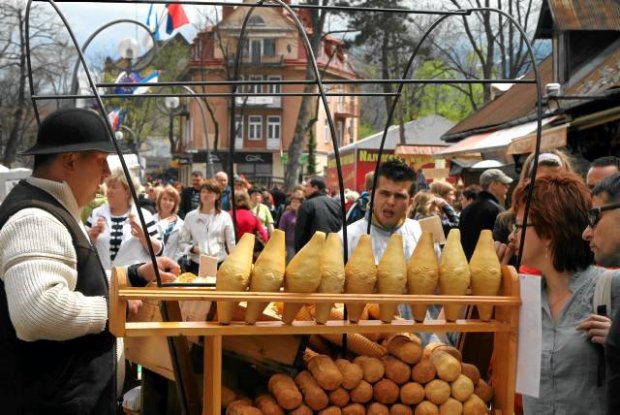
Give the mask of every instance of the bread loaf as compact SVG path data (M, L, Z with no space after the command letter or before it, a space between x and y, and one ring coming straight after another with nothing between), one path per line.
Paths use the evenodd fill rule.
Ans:
M415 410L414 415L439 415L439 409L436 405L431 402L427 401L422 401L421 403L416 406Z
M307 364L308 369L321 388L328 391L337 389L343 383L343 376L334 362L329 356L323 355L317 355L309 360Z
M450 397L447 401L440 405L439 412L440 410L440 415L461 415L463 410L463 404L457 400Z
M385 370L385 377L391 380L400 386L410 380L411 374L411 368L406 363L399 359L395 357L391 356L384 356L382 360Z
M437 372L435 367L430 360L431 359L425 357L420 360L412 369L412 381L422 384L426 384L435 378Z
M413 415L413 410L409 406L399 403L397 403L392 405L389 409L390 409L390 415Z
M425 391L423 386L418 383L414 382L409 382L401 386L400 391L400 400L403 404L410 405L415 405L419 403L424 400L425 396Z
M399 398L400 390L397 384L390 379L384 378L375 383L373 387L373 396L375 401L384 404L389 405L395 403Z
M385 405L377 402L373 402L368 406L367 413L369 415L389 415L389 408Z
M276 229L272 233L262 252L257 259L251 272L250 291L255 292L278 292L282 285L286 266L285 235L283 231ZM246 323L250 324L254 324L268 304L267 302L248 302L246 310L245 319Z
M441 351L435 351L431 356L431 362L435 367L437 371L437 376L441 379L450 382L454 381L461 373L461 365L459 361L447 352Z
M252 266L254 244L255 238L254 234L245 233L221 265L217 272L216 285L216 290L221 291L244 291L248 288ZM217 301L217 313L219 323L225 325L230 323L233 313L237 306L238 302L232 301Z
M349 294L369 294L373 292L375 287L377 277L377 273L370 235L364 234L360 238L357 247L353 250L350 258L345 267L345 292ZM351 322L357 322L364 308L364 304L351 303L347 303L348 317Z
M343 408L342 411L342 415L366 415L366 407L358 403L350 403L350 404Z
M439 266L439 286L441 294L446 295L465 295L470 284L471 276L468 262L461 244L460 231L457 229L451 229L448 235L446 244L442 253ZM462 305L444 305L444 312L447 321L455 321L461 315Z
M338 407L343 408L348 404L350 400L350 396L348 391L341 387L329 392L329 400L330 404Z
M357 364L362 368L365 380L370 383L374 383L378 381L383 377L385 373L385 369L382 363L379 359L371 357L363 356L357 356L353 362Z
M371 400L373 396L373 388L371 384L364 380L362 380L357 386L350 391L350 397L352 402L365 404Z
M391 294L402 295L405 290L407 282L407 267L403 249L403 242L402 235L397 233L393 233L390 238L377 267L377 282L378 292L382 294ZM381 320L386 323L390 323L396 313L396 304L380 304L380 308Z
M421 359L423 350L420 344L416 343L408 337L401 334L397 334L390 337L387 342L387 348L388 352L402 361L408 364L416 364Z
M354 388L363 380L363 371L361 367L357 364L349 361L345 359L338 359L334 362L342 374L343 378L342 387L349 391Z
M465 402L474 392L474 385L470 378L462 374L460 374L457 379L452 382L451 387L451 396L455 399L461 402Z
M295 378L295 382L301 391L304 398L304 403L314 411L319 411L327 407L329 404L328 396L308 371L301 371Z
M262 411L263 415L285 415L284 410L280 407L272 396L268 394L263 394L258 396L255 400L255 406Z
M302 402L302 395L292 378L284 374L278 373L271 376L268 383L269 392L274 396L279 406L288 411L292 410L300 406Z
M433 294L437 286L439 275L439 267L434 248L434 243L432 233L428 232L423 232L419 240L407 266L408 290L409 294L426 295ZM414 319L419 322L424 321L426 313L427 305L413 304L412 309Z
M496 296L499 292L501 281L501 266L495 248L492 231L484 228L480 233L476 246L469 263L471 278L472 295L481 296ZM477 305L481 321L487 321L491 320L493 312L493 306L489 305Z
M323 245L320 257L320 271L321 279L318 291L320 293L326 293L339 294L344 292L345 273L342 244L337 233L329 233ZM329 303L316 303L315 318L317 323L324 324L328 319L333 304Z

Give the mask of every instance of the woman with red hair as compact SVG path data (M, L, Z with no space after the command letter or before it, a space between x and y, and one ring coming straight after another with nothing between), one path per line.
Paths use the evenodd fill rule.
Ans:
M598 367L599 359L608 329L604 323L599 324L593 305L593 298L597 277L606 270L593 266L593 255L586 241L581 238L581 234L588 225L588 212L591 206L591 195L583 180L573 173L560 172L556 174L538 177L534 183L522 183L515 190L513 197L513 206L515 218L509 238L509 245L516 253L521 253L523 265L539 269L542 273L542 342L541 373L539 398L523 396L525 414L545 415L562 414L605 414L605 388ZM612 309L617 310L620 305L620 273L616 271L612 277ZM526 223L524 219L525 202L533 185L533 190L530 210ZM521 234L525 230L525 241L522 249L520 245Z

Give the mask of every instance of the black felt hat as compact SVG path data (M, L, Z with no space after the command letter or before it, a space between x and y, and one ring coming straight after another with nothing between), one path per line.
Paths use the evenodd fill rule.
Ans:
M69 152L92 151L98 151L110 153L115 153L114 144L110 140L104 119L98 114L92 110L76 108L60 109L52 113L44 119L39 128L35 145L20 154L27 155L52 154Z

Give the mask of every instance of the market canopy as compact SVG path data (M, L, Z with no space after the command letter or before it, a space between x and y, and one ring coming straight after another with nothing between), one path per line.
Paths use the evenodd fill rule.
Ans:
M453 156L474 153L479 153L495 151L509 146L514 140L534 134L534 138L537 127L537 121L527 122L527 123L495 131L475 134L466 138L439 152L437 155L444 156ZM556 117L549 117L542 120L542 126L546 125L553 121Z

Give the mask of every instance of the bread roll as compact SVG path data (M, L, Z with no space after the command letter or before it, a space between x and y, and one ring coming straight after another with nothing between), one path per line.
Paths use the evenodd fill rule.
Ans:
M400 400L403 404L410 405L415 405L419 403L424 400L425 396L425 391L423 386L418 383L414 382L409 382L401 386L400 391Z
M342 244L337 233L329 233L323 245L320 257L320 271L321 279L318 290L319 293L326 293L339 294L344 292L345 274L345 269L343 255ZM316 303L315 319L317 323L323 324L328 320L333 304L329 303Z
M426 399L436 405L440 405L446 401L447 401L450 396L451 392L450 384L442 380L438 379L435 379L425 385L425 395Z
M334 362L329 356L323 355L317 355L309 360L307 364L308 369L321 388L329 391L337 389L342 384L343 378L342 374Z
M437 372L435 367L430 360L430 358L422 358L412 369L412 381L422 384L426 384L435 378Z
M397 403L393 404L390 408L390 415L413 415L413 410L408 406L403 404Z
M390 379L384 378L375 383L373 387L373 396L375 401L387 405L395 403L399 398L400 390L397 384Z
M389 409L387 406L377 402L373 402L368 406L367 413L369 415L389 415Z
M401 234L395 233L391 236L377 267L377 284L378 292L382 294L389 294L402 295L405 290L407 282L407 267L403 249L403 240ZM381 320L386 323L390 323L393 319L396 312L396 304L380 304L380 308Z
M480 233L476 246L469 263L471 277L472 295L481 296L497 296L499 291L501 282L501 265L497 254L495 248L492 231L484 228ZM487 321L491 320L493 313L493 306L489 305L477 305L481 321Z
M361 367L357 364L349 361L345 359L338 359L334 362L342 374L343 378L342 387L348 390L350 390L354 388L360 383L363 378L363 371Z
M269 392L273 395L281 407L286 410L292 410L300 406L302 402L302 395L292 378L284 374L278 373L271 376L268 383Z
M423 232L419 240L407 266L408 290L409 294L426 295L434 294L439 278L439 266L434 248L434 243L432 233L428 232ZM424 321L426 313L427 305L413 304L412 309L414 319L419 322Z
M390 337L387 342L387 346L388 352L402 361L408 364L416 364L422 357L423 350L420 344L401 334L397 334Z
M462 373L463 374L471 379L473 384L477 385L481 377L480 378L480 373L478 369L475 365L467 363L461 363L461 367Z
M359 365L362 369L364 374L364 378L368 383L374 383L384 377L385 371L383 364L379 359L371 357L363 356L357 356L353 362Z
M342 409L342 415L366 415L366 407L358 403L351 403Z
M478 383L475 386L474 390L474 394L481 398L484 402L488 404L492 400L493 396L493 388L489 385L482 379L479 379Z
M303 404L297 408L293 410L288 413L290 415L313 415L314 413L307 405Z
M350 391L350 397L352 402L365 404L371 400L373 396L373 388L371 384L364 380L362 380L357 386Z
M258 396L255 400L255 406L262 411L263 415L285 415L284 410L280 407L272 396L268 394L263 394Z
M302 371L295 377L295 381L302 393L304 398L304 403L314 411L319 411L325 408L329 405L329 400L327 395L323 389L319 385L309 371Z
M470 284L471 276L468 262L462 247L459 229L451 229L448 235L447 240L442 253L439 266L439 286L441 294L446 295L465 295ZM447 321L454 321L461 316L462 305L444 305L444 311Z
M431 402L427 401L422 401L421 403L416 406L415 410L414 415L439 415L439 409L436 405Z
M385 370L385 377L395 382L396 384L401 385L405 383L410 380L411 374L411 368L406 363L399 359L395 357L391 356L384 356L382 360Z
M450 397L447 401L440 405L440 415L461 415L463 410L463 404L457 400Z
M318 412L318 415L341 415L341 408L335 406L331 406Z
M437 371L437 375L439 378L449 382L455 381L461 373L461 365L459 361L447 352L441 351L435 351L431 356L430 360L435 367Z
M350 400L350 396L348 391L341 387L329 392L329 402L333 405L338 407L343 408L348 404Z
M486 405L483 400L473 393L468 400L463 403L463 415L487 415L487 409Z
M370 235L364 234L360 238L357 246L353 250L350 258L345 267L345 292L349 294L369 294L373 292L375 287L377 276L377 271L372 248L372 244ZM352 303L347 303L348 317L351 322L357 322L364 308L364 304Z
M470 378L462 374L460 374L457 379L452 382L451 387L451 396L455 399L461 402L465 402L473 394L474 390L474 385Z

